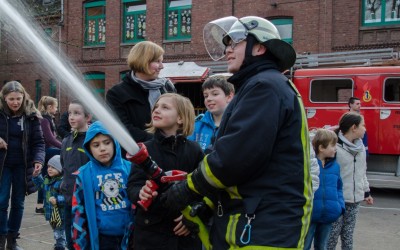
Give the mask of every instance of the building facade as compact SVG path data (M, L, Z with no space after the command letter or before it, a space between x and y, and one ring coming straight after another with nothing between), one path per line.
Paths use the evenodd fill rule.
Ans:
M205 49L202 35L204 25L212 20L226 16L240 17L250 15L264 17L272 21L278 28L283 39L291 43L299 54L322 53L341 51L387 48L400 49L400 2L396 0L363 0L359 1L337 0L182 0L95 0L91 1L71 0L27 0L28 6L22 7L38 13L35 17L49 40L53 42L56 51L61 51L72 62L98 95L103 96L107 90L117 83L128 69L126 59L130 49L138 42L148 40L155 42L165 48L164 62L173 68L167 76L173 79L179 92L189 97L197 109L203 109L203 101L200 87L207 75L226 71L225 62L212 62ZM0 83L15 80L21 81L33 98L38 101L41 95L50 95L60 98L60 109L64 111L73 96L59 84L61 75L50 74L39 60L25 47L18 43L16 38L12 38L14 32L2 24L0 31ZM201 73L184 75L174 78L174 72L178 72L180 66L193 62L198 65Z

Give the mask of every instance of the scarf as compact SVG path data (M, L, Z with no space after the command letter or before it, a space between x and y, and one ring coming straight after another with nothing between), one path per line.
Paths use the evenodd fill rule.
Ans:
M347 151L354 155L361 152L365 151L365 149L363 143L361 139L357 139L353 142L355 143L350 142L343 134L340 130L338 136L343 143L343 148Z
M160 89L162 88L165 89L166 84L169 80L165 78L160 78L150 81L145 81L140 79L136 77L133 71L132 70L131 75L132 79L136 82L140 84L142 88L148 90L149 92L148 100L150 105L151 110L152 109L157 99L160 97L161 93Z

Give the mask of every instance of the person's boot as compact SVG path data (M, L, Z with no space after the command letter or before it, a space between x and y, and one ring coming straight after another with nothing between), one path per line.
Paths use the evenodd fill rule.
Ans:
M17 237L18 239L19 233L9 233L7 236L7 248L5 249L10 250L23 250L23 248L18 245L16 241Z
M0 250L5 250L6 239L6 235L0 235Z

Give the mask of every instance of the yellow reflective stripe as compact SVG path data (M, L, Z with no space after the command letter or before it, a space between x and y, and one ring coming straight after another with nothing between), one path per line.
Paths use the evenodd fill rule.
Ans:
M85 153L84 149L80 148L76 149L81 152Z
M240 214L229 215L229 220L225 237L226 242L228 243L230 247L229 249L237 249L238 247L236 244L236 230L237 224L239 220Z
M214 204L208 197L203 197L203 201L205 202L208 207L211 207L209 208L213 210L215 209L215 205Z
M231 186L233 187L228 187L226 190L228 193L231 199L242 199L241 195L239 194L237 186Z
M304 248L283 248L279 247L263 246L258 246L250 245L252 246L247 246L235 248L234 249L251 250L301 250Z
M199 227L199 231L198 236L206 250L211 250L212 248L212 246L209 240L209 235L208 231L206 227L199 217L197 216L194 217L190 216L190 212L191 208L192 207L188 206L182 211L181 211L184 217L188 220L194 223Z
M67 146L66 151L68 151L72 150L72 147L68 147Z
M196 192L196 193L200 194L200 193L195 187L192 181L192 173L191 173L187 175L187 182L189 189L190 189Z
M211 185L217 188L223 189L227 188L219 181L219 179L215 177L210 168L207 160L208 156L207 154L204 159L200 164L200 168L207 182Z
M304 189L303 194L306 200L305 204L303 206L302 227L300 238L297 247L301 250L304 246L304 242L310 223L312 207L312 190L310 168L310 149L309 134L306 115L304 106L302 100L301 96L294 84L289 80L290 84L297 94L298 101L300 106L300 109L302 117L301 140L303 149L303 155L304 163L303 161L304 170L303 168L304 176Z

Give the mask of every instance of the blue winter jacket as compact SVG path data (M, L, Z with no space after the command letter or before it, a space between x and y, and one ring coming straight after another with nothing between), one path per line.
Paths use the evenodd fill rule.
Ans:
M60 216L62 219L62 223L61 227L63 227L65 219L64 217L64 213L65 199L61 192L60 186L62 181L62 176L50 177L47 174L44 178L41 174L32 179L35 184L39 189L43 189L45 193L44 206L45 213L45 217L46 221L50 221L53 210L53 205L49 201L49 197L55 197L57 202L57 206L59 209Z
M315 193L313 202L312 221L314 223L331 223L337 220L340 216L345 210L345 207L343 195L343 184L340 175L340 167L334 158L326 162L325 167L322 166L322 162L318 159L318 163L320 167L320 176L319 174L320 183L319 187Z
M203 114L201 114L197 116L195 122L195 126L193 134L188 137L186 137L190 140L198 142L203 151L204 151L208 148L211 143L211 139L213 136L213 134L215 138L218 128L215 126L214 121L212 115L209 111L207 111Z
M98 133L111 136L109 132L104 128L101 122L97 121L90 126L86 134L84 145L84 149L90 161L81 167L77 172L76 186L73 197L72 202L74 218L73 233L74 247L80 249L86 249L99 250L99 234L114 236L119 236L123 235L124 239L121 245L122 249L126 249L127 238L129 237L133 220L131 203L128 198L126 189L131 168L131 162L124 160L121 156L121 148L119 143L113 137L115 149L114 158L110 166L104 166L94 158L89 149L89 143ZM89 234L90 243L88 241L87 234Z

